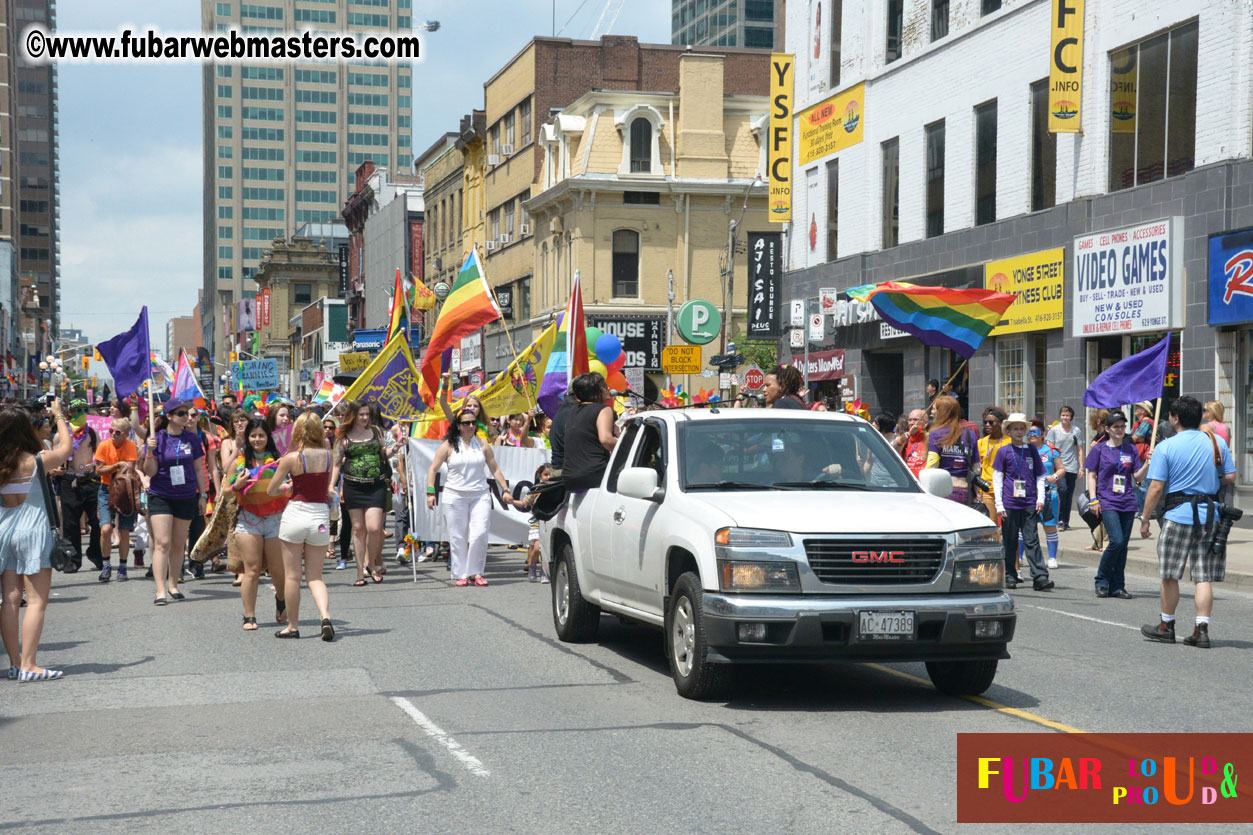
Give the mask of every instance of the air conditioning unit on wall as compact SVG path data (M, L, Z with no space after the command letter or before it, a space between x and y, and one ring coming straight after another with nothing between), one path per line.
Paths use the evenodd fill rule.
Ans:
M531 233L530 225L525 223L519 225L518 230L519 236L525 236Z
M498 166L501 161L501 157L496 154L487 154L487 165L491 167Z
M485 247L486 251L490 252L494 251L497 247L497 241L489 239L485 243Z
M507 158L513 155L514 149L512 145L502 145L500 148L500 152L503 157Z

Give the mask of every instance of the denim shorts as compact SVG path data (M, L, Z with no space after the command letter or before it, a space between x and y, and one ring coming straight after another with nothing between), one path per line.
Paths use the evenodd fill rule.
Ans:
M282 512L261 516L241 508L238 512L235 529L236 534L242 533L261 537L265 539L273 539L278 537L282 515Z
M137 515L124 515L110 509L108 505L109 486L102 484L98 492L98 517L101 525L115 525L117 529L130 532L134 530Z

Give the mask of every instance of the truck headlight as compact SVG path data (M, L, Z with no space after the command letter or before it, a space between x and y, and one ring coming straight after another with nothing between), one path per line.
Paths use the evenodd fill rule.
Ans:
M997 529L994 526L963 531L953 534L952 544L954 557L957 561L976 559L986 559L1003 558L1003 552Z
M795 562L747 561L718 560L720 589L725 592L783 592L800 590L797 568Z
M792 544L790 535L783 531L739 528L723 528L716 531L715 542L717 546L753 548L769 548L773 547L790 548Z
M961 591L997 589L1003 587L1004 573L1004 560L999 557L993 560L968 560L956 562L954 566L954 573L950 591L956 592Z

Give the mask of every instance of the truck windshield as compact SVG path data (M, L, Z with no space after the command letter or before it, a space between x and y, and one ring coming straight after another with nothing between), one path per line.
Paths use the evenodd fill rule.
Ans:
M781 418L767 421L759 419L704 421L678 424L678 445L683 489L693 491L730 489L797 490L813 485L813 489L897 492L919 492L899 456L870 424L843 421Z

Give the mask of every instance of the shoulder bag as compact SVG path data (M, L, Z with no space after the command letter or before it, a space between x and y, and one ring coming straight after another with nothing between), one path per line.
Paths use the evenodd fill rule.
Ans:
M50 562L53 569L63 572L70 566L81 561L81 557L71 543L62 536L59 506L51 488L47 474L43 467L41 457L36 454L36 466L35 477L39 482L49 523L54 535L54 542L50 557Z

